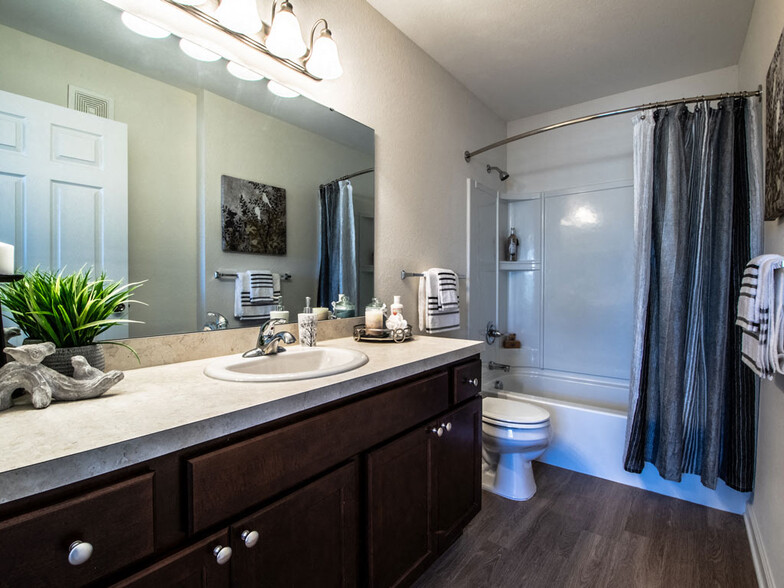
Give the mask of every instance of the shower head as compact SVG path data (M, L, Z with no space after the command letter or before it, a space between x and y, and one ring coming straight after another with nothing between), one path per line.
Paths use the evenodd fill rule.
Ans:
M491 173L494 170L498 172L500 180L503 181L507 180L509 178L509 174L498 167L496 166L491 166L488 164L486 170L487 168L487 173Z

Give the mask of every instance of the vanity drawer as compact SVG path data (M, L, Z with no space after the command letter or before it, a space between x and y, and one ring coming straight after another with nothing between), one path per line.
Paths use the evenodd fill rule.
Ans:
M83 496L27 513L0 523L0 586L80 586L100 578L152 553L154 549L153 522L153 472L88 493ZM75 541L82 541L81 549L86 549L86 542L92 546L92 555L84 562L76 566L69 563L69 549Z
M480 393L481 389L481 379L482 373L481 362L478 358L455 367L453 370L453 379L452 383L453 395L453 402L458 403L470 398Z
M190 531L196 532L228 518L339 463L352 456L446 410L449 404L449 384L447 372L443 371L248 440L188 460Z

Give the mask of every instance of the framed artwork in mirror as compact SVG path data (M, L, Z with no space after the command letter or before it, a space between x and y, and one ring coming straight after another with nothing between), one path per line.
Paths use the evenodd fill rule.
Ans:
M221 180L222 244L222 251L274 255L286 255L286 189L258 182L222 175Z

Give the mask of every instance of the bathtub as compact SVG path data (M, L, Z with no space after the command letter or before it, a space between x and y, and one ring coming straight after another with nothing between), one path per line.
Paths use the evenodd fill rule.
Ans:
M513 368L509 373L484 369L483 374L483 395L501 397L533 403L545 408L551 415L552 439L548 449L538 460L545 463L734 513L743 514L750 494L740 493L728 487L720 480L715 491L702 486L698 476L685 474L680 484L662 479L652 464L646 464L642 474L633 474L623 470L623 461L629 388L627 381L533 368Z

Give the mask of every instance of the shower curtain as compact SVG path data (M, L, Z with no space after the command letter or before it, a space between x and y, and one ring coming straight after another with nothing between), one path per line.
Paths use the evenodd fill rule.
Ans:
M634 139L636 277L635 282L635 327L624 469L640 473L646 461L653 463L663 478L679 482L683 473L698 474L705 486L714 489L719 478L738 491L752 491L754 475L757 382L752 372L741 363L739 328L734 325L740 283L746 261L762 252L761 156L759 99L725 99L713 108L703 102L692 112L684 105L644 113L635 120Z
M337 301L340 293L347 295L350 300L356 304L358 287L357 278L355 226L352 186L350 182L346 181L334 181L320 186L320 211L321 223L320 264L318 288L318 306L330 307L332 301Z

